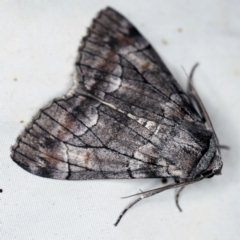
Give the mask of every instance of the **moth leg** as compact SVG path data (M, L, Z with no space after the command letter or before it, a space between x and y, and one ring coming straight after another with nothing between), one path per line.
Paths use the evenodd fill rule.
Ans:
M180 212L182 212L182 210L179 204L179 200L180 194L184 188L186 186L183 186L179 188L176 188L175 197L175 201L176 205ZM176 178L174 179L175 183L181 183L182 181L180 179Z
M117 226L124 214L133 206L138 202L144 198L140 197L134 201L130 204L122 211L115 224L113 225L116 226Z
M230 147L226 145L220 145L218 146L220 149L229 150L230 148Z
M185 186L180 187L182 188L177 189L177 191L175 195L175 201L176 205L180 212L182 212L182 210L179 204L179 198L180 194L185 187Z
M144 192L143 192L126 197L125 198L131 197L134 196L141 196L138 198L129 205L122 211L115 224L113 225L117 226L120 221L127 211L133 206L141 200L145 198L147 198L157 194L166 190L180 187L181 188L186 186L187 185L192 184L196 182L200 181L209 176L207 175L206 175L193 180L171 184L168 185L160 188L154 189Z

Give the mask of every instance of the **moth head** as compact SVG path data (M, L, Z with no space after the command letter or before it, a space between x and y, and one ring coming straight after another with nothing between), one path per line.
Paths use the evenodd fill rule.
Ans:
M210 178L214 176L215 175L221 175L221 171L223 166L223 161L222 163L221 157L220 150L218 146L216 146L216 150L215 155L213 160L205 172L202 173L203 176L206 176L206 178Z
M213 133L210 139L209 138L209 143L207 151L204 154L199 161L197 165L192 171L190 174L190 178L196 178L202 176L206 176L206 178L212 177L215 175L219 175L221 174L221 170L223 166L223 163L221 159L220 150L218 144L218 142L214 133Z

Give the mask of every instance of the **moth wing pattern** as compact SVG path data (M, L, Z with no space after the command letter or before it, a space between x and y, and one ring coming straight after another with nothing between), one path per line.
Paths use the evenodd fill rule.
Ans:
M101 11L88 30L87 36L83 39L76 65L76 75L73 88L62 98L55 99L46 107L40 110L38 114L19 137L16 143L12 148L12 159L27 171L40 176L57 179L94 179L159 178L163 177L186 178L193 177L201 171L205 171L210 163L206 164L200 169L198 164L208 149L208 161L212 161L215 151L212 141L212 132L206 129L203 120L193 107L188 98L155 51L148 42L128 20L111 8L107 8Z

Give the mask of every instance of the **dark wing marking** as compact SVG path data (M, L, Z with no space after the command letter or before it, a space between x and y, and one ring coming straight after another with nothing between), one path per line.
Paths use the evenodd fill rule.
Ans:
M87 179L118 178L187 177L208 149L212 133L205 129L203 121L189 103L188 99L166 67L150 45L140 34L134 26L118 13L108 7L100 13L91 26L79 50L79 57L77 61L77 74L74 85L67 95L59 99L55 99L49 106L43 108L17 140L16 144L12 148L12 157L14 161L28 171L40 176L59 179Z

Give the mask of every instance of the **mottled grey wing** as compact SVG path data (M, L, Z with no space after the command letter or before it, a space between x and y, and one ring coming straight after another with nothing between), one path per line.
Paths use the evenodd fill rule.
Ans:
M40 111L38 115L20 136L12 149L12 157L15 162L28 171L39 176L60 179L90 179L113 178L187 177L202 156L209 143L210 132L203 130L204 124L199 116L189 103L188 99L166 67L150 45L140 34L132 24L114 10L107 8L100 13L91 26L79 50L79 57L77 61L77 76L73 87L67 95L59 99L55 99L50 105ZM197 137L201 131L201 140ZM180 163L178 159L184 159Z

